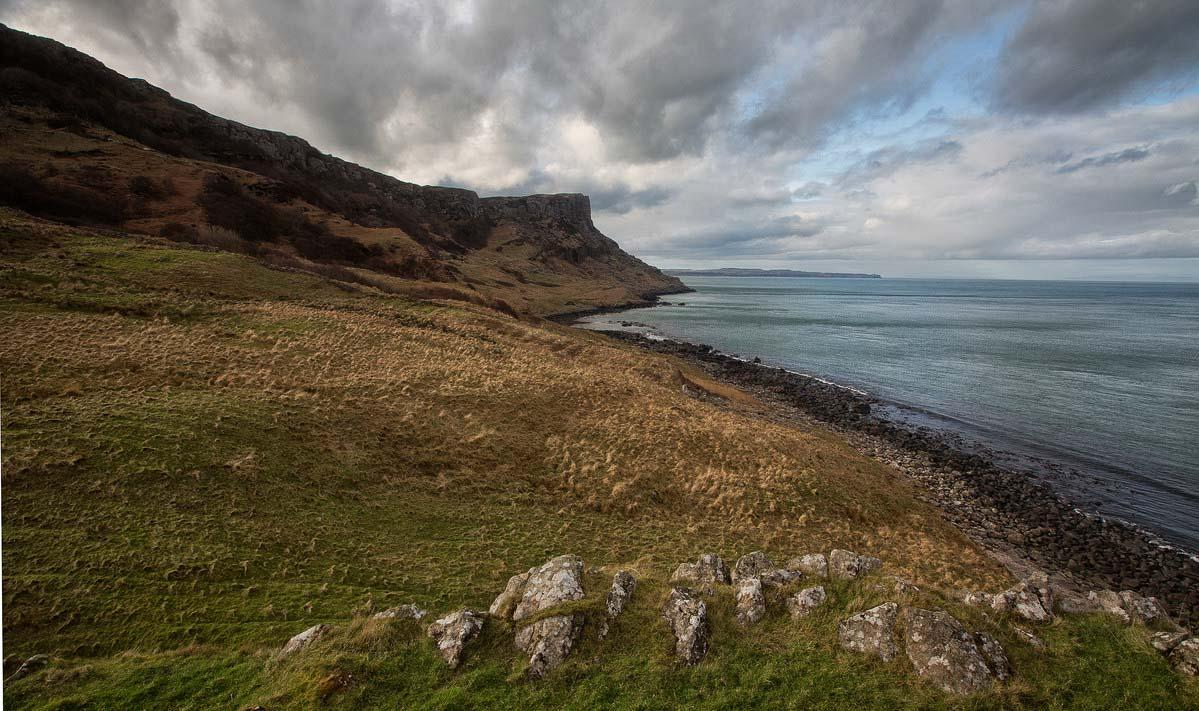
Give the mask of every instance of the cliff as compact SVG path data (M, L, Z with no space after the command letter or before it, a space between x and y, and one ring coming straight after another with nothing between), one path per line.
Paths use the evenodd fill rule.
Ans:
M409 183L322 152L303 139L214 116L145 81L124 77L95 59L59 43L0 26L0 100L5 109L0 129L13 138L0 147L0 168L13 182L32 182L47 195L0 187L0 202L47 218L114 226L133 231L156 233L169 228L174 236L216 225L256 242L269 242L306 260L372 270L394 277L449 284L442 292L540 314L643 302L657 294L686 290L682 283L628 254L593 225L588 197L575 194L482 198L471 190ZM128 188L134 180L166 186L150 199ZM96 203L63 209L62 201Z

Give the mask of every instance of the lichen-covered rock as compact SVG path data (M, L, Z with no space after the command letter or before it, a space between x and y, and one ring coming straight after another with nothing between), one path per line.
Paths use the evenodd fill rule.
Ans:
M1169 659L1181 673L1191 676L1199 676L1199 638L1191 637L1178 643L1170 654Z
M893 659L896 653L894 637L894 627L898 612L898 606L891 601L852 616L840 622L838 628L838 636L840 644L843 648L862 653L874 655L885 661Z
M876 557L862 556L850 551L839 549L834 549L829 554L828 563L829 575L834 578L841 579L853 579L877 569L881 567L882 561Z
M726 564L717 554L703 554L695 563L681 563L671 576L670 583L688 583L703 587L709 587L714 584L730 584L730 575Z
M427 611L414 604L407 604L386 609L372 615L372 619L403 619L419 621L427 615Z
M518 648L530 656L527 672L532 678L541 678L549 671L562 663L569 654L581 630L583 621L582 615L573 614L555 616L541 619L519 628L515 636L515 643Z
M808 554L788 560L785 567L789 570L798 571L809 576L823 578L828 577L828 564L827 559L824 554L817 553L815 554Z
M895 593L901 595L912 595L920 592L920 588L910 581L904 578L896 576L889 577L890 589Z
M537 568L530 568L527 572L511 576L504 590L495 599L489 608L488 615L502 619L510 619L515 608L522 596L529 577Z
M1190 637L1190 633L1186 631L1178 632L1159 632L1154 634L1150 641L1151 645L1158 651L1163 654L1167 655L1171 652L1182 642Z
M787 606L792 619L797 619L808 615L827 600L827 596L823 586L815 586L800 591L787 599Z
M965 630L957 620L944 611L907 608L904 612L906 625L905 644L907 655L917 673L948 693L965 694L976 692L986 687L995 675L979 647L975 637ZM992 655L1002 655L1002 648L989 637L985 643ZM1006 654L1001 665L1006 673Z
M996 612L1013 614L1033 622L1043 623L1052 620L1053 599L1051 590L1043 580L1034 578L1022 582L1010 589L997 594L992 598L991 606Z
M1000 681L1005 681L1011 677L1012 673L1010 662L1002 646L996 638L986 633L975 633L974 639L994 678Z
M736 619L739 625L748 626L757 622L765 616L766 609L765 598L762 591L762 584L760 579L756 577L741 578L735 585Z
M1119 593L1121 603L1131 620L1146 624L1150 624L1156 621L1168 621L1168 616L1156 598L1143 596L1131 590L1126 590Z
M698 663L706 654L709 648L710 626L706 604L695 590L683 587L674 587L671 592L663 608L663 614L675 638L675 646L676 656L686 664L691 665Z
M628 571L619 571L614 576L612 585L606 596L606 615L600 622L598 628L598 636L602 639L607 635L611 621L620 615L633 594L636 584L636 578Z
M573 555L563 555L554 558L529 573L521 598L512 614L513 621L517 622L569 601L580 600L584 595L582 584L583 564L581 559ZM534 677L540 677L563 661L569 654L582 627L583 617L579 612L539 619L518 629L515 638L517 648L530 655L529 674Z
M439 653L450 668L457 668L462 660L465 646L479 634L483 628L485 618L483 614L472 610L464 609L449 614L430 624L427 629L428 636L434 640Z
M279 652L278 657L284 657L290 655L303 649L320 639L332 629L331 625L323 624L317 624L292 637Z
M732 573L732 581L734 585L748 578L760 578L762 574L776 569L774 563L761 551L754 551L738 559L734 566Z
M1094 605L1100 611L1113 615L1126 624L1131 623L1131 617L1128 612L1124 609L1123 602L1118 593L1108 590L1092 591L1088 594L1088 601Z
M763 572L759 577L763 586L767 588L778 588L797 583L803 580L804 574L801 572L779 568Z

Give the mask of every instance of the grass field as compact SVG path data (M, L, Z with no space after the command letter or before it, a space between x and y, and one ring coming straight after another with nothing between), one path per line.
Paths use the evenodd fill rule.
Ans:
M853 451L833 433L772 423L760 417L767 406L709 381L678 363L541 321L523 321L462 303L421 302L306 274L268 269L247 257L143 238L66 228L0 211L0 367L3 373L3 588L6 667L37 652L52 655L47 668L4 687L11 708L292 708L322 704L346 708L622 707L1183 708L1199 706L1195 682L1182 680L1148 647L1146 631L1087 616L1059 621L1040 631L1050 647L1041 653L1017 642L1006 623L948 603L942 591L963 587L998 590L1011 582L1001 568L918 500L894 471ZM713 653L695 669L676 667L658 610L674 565L708 550L732 559L759 548L781 559L836 546L883 557L886 573L909 577L927 590L909 602L945 608L1005 641L1018 679L976 698L953 699L918 681L903 662L876 664L835 647L836 620L889 598L871 580L833 586L831 603L807 621L793 623L775 606L766 621L746 633L732 623L731 599L717 598ZM412 601L438 614L467 605L484 609L512 574L567 551L587 561L590 610L619 566L635 570L642 581L629 610L602 644L591 629L568 664L540 682L527 681L509 630L492 620L460 671L447 671L416 624L368 622L367 612ZM283 662L270 657L290 636L319 621L339 628L314 648ZM682 393L683 377L728 397L699 400Z

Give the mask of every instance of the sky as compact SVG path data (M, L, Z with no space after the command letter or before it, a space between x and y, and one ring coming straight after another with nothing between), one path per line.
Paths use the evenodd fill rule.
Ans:
M486 195L581 191L591 196L595 224L629 251L661 268L737 266L878 272L890 276L1199 280L1199 2L1192 0L1047 0L1039 3L980 0L803 0L721 3L585 0L306 1L302 0L0 0L0 22L74 46L126 75L141 77L217 115L303 137L322 150L412 182L468 187Z

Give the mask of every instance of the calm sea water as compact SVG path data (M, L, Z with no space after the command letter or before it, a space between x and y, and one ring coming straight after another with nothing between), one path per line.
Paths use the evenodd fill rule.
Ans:
M886 414L909 422L953 430L970 441L1010 453L1014 464L1059 471L1050 478L1067 498L1091 510L1141 525L1193 551L1199 550L1199 284L1173 284L959 280L690 277L685 280L697 293L666 297L685 303L588 318L589 326L606 328L624 319L644 323L643 330L679 340L707 343L722 350L856 387L895 403Z

